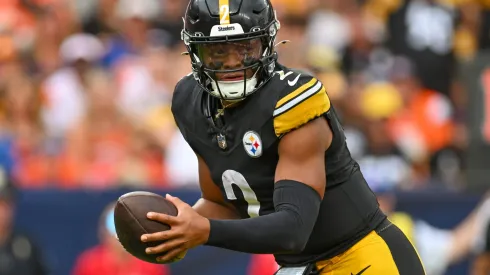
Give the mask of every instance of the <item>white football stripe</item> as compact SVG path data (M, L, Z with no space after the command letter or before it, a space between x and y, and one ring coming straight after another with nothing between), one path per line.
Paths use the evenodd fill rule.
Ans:
M319 80L316 85L287 103L274 111L273 115L274 117L279 115L287 111L295 106L300 102L318 92L322 88L322 84Z

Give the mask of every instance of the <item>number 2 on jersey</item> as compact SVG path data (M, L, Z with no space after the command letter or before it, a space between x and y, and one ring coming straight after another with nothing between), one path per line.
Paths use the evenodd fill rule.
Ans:
M283 70L274 72L277 76L278 74L280 79L282 81L286 80L284 79L290 75L295 74L291 71L290 71L286 73L285 74ZM288 80L287 82L289 86L293 87L298 81L301 75L302 74L298 74L294 80Z
M232 186L235 185L239 187L243 194L244 199L248 204L248 208L247 212L250 217L255 217L259 216L260 206L260 202L259 202L255 193L245 178L242 174L236 171L232 170L226 170L222 176L222 180L226 195L229 200L238 200L235 194Z

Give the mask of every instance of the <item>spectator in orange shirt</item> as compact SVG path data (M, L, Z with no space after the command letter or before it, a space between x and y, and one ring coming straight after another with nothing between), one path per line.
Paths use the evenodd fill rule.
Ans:
M99 227L99 231L101 242L100 244L82 253L77 260L73 270L72 275L170 275L169 269L163 265L156 265L144 262L134 257L125 251L116 238L115 227L113 219L114 211L114 204L110 204L102 214Z
M402 58L396 58L392 77L394 84L401 94L404 100L404 108L389 120L389 125L392 137L410 157L415 162L423 161L436 152L449 146L453 142L454 124L452 120L452 106L450 100L444 95L438 92L424 88L418 79L413 65L408 59Z

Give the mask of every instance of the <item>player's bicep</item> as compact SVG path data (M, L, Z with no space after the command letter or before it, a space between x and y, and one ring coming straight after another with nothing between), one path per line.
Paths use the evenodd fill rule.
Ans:
M321 198L323 198L326 184L325 157L325 152L331 144L333 136L332 132L325 118L318 118L289 133L282 138L279 144L279 161L276 169L275 180L277 182L283 180L294 180L308 185L318 192Z

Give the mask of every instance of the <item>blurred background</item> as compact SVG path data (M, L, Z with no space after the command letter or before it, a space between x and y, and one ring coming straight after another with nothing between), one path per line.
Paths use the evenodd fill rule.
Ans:
M178 80L190 72L189 58L180 54L186 50L179 38L187 0L0 0L0 275L101 275L204 274L271 275L276 267L270 255L254 256L206 247L191 250L184 261L170 266L160 266L144 264L127 255L114 240L111 204L123 193L134 190L150 190L162 194L169 192L192 204L199 196L196 158L175 127L170 108L173 89ZM490 186L490 49L490 2L486 0L273 0L282 27L278 39L292 41L278 47L280 62L284 65L312 71L325 84L329 95L343 121L349 147L384 209L416 245L430 275L490 274L490 235L487 229L490 207L485 195Z

